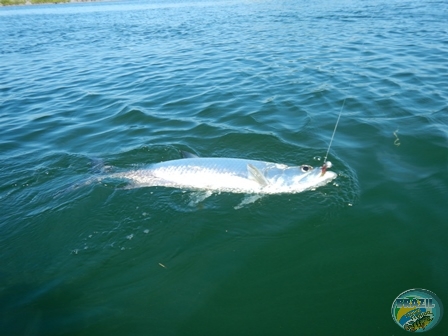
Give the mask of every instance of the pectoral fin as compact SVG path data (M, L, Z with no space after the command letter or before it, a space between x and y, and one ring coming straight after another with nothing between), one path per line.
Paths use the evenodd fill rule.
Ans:
M251 164L247 164L247 166L249 177L253 179L263 187L267 186L269 183L261 171Z
M263 195L257 194L253 195L246 195L244 199L238 205L233 208L236 209L240 209L246 206L255 202L261 198L263 197Z

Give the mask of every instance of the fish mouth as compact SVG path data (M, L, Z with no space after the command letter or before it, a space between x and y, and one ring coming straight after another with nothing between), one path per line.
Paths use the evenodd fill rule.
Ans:
M317 187L317 186L321 186L326 184L330 182L335 179L338 176L335 172L327 170L324 171L323 168L321 169L315 169L315 171L310 173L310 174L306 179L310 184Z
M329 182L333 180L337 177L337 174L335 172L331 171L326 171L323 175L322 177Z

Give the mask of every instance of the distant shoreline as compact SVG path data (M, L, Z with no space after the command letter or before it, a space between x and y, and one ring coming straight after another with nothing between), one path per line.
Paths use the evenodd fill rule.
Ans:
M0 0L0 7L5 6L16 6L29 5L50 4L57 4L74 3L93 2L108 1L106 0Z

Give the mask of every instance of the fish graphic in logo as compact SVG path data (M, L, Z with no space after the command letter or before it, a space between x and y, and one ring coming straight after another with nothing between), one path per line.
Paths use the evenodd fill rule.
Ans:
M411 332L422 332L427 331L435 327L441 321L443 314L443 306L441 300L431 291L424 289L410 289L400 294L394 301L392 305L391 312L393 318L396 323L405 330Z

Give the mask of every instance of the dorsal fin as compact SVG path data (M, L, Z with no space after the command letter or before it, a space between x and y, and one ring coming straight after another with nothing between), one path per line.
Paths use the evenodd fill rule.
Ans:
M198 158L200 157L196 155L189 152L183 151L181 149L180 153L183 159L184 158Z
M251 177L253 179L263 187L267 186L269 183L261 171L251 164L247 164L247 166L249 177Z

